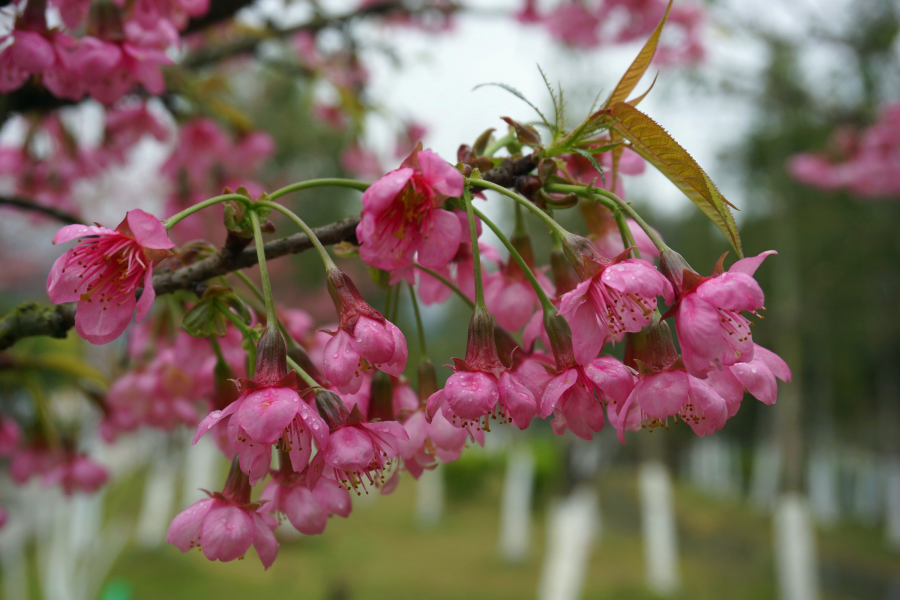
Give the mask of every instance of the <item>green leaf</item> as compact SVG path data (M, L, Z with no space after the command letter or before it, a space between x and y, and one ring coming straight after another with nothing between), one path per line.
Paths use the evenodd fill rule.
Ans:
M723 231L739 256L743 257L740 237L730 209L735 207L725 199L694 159L658 124L648 116L625 102L620 102L596 114L605 116L612 131L631 141L631 148L652 164L680 189Z
M485 83L474 86L473 91L482 87L491 86L499 87L516 96L530 106L540 116L542 121L547 127L552 129L552 127L543 113L520 92L516 89L506 84L490 82L492 83Z
M661 20L643 47L605 103L603 108L608 108L618 102L626 101L628 96L634 89L650 65L655 54L662 31L670 12L673 0L670 0Z
M600 165L595 158L593 154L583 149L576 148L573 151L589 160L593 167L599 172L604 188L608 187L606 183L604 172L603 168Z
M219 337L223 337L226 333L226 318L221 312L215 301L202 301L190 309L184 316L182 320L182 328L190 335L196 337L209 337L213 335Z

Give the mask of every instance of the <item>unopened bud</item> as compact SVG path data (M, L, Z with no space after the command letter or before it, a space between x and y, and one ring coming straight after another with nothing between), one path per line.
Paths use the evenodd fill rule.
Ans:
M675 291L677 296L681 296L684 292L688 291L697 285L702 279L690 266L684 258L677 252L670 250L661 252L659 270L671 283Z
M250 502L251 488L248 476L241 470L239 462L239 457L235 456L232 461L229 473L221 495L228 500L240 504L246 504Z
M557 314L544 313L544 325L549 338L558 371L562 371L575 363L572 337L572 333L568 323L563 317Z
M319 388L315 392L315 397L316 407L320 415L332 431L345 424L348 418L350 413L343 401L337 394L331 391Z
M577 234L570 233L562 239L563 252L582 280L586 280L594 276L604 267L612 263L592 242L586 238Z
M256 367L253 381L261 386L271 386L277 383L287 376L288 372L286 359L287 355L286 342L279 328L274 323L267 326L257 343L257 350Z
M488 372L504 368L498 356L494 334L494 326L493 319L484 307L477 306L470 321L469 327L465 362L470 368Z
M678 361L680 357L675 347L671 332L667 323L659 318L656 312L650 324L637 333L630 333L626 335L625 361L626 365L641 371L644 365L658 370L668 368Z

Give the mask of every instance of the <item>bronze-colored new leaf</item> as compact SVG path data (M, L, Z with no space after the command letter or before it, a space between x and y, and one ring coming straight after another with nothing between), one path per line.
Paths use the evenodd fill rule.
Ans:
M725 234L739 256L743 256L740 237L729 207L734 208L722 195L694 159L658 124L639 110L624 102L618 102L610 108L600 112L608 115L611 130L618 133L631 142L631 148L652 164L686 194Z
M651 63L656 51L661 34L671 9L673 0L670 0L664 15L652 34L613 91L602 108L608 108L619 102L625 101L637 85Z

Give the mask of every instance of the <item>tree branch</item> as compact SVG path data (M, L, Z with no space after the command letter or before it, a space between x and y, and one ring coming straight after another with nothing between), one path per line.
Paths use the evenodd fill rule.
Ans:
M305 23L283 29L274 29L258 36L248 37L226 45L214 46L208 46L185 57L180 66L189 69L200 68L233 56L254 52L259 44L267 40L285 37L301 31L308 31L315 32L328 27L340 26L356 18L371 16L382 16L396 12L414 12L404 8L403 2L385 2L372 5L336 16L328 17L317 15Z
M75 303L52 306L41 306L34 302L27 302L18 306L0 320L0 350L5 350L23 338L43 335L59 338L65 338L69 329L74 326ZM236 254L225 247L214 255L180 269L164 271L153 276L154 289L158 295L170 293L182 289L189 289L211 278L255 265L258 261L255 248L244 249ZM346 241L356 242L355 233L359 218L354 216L313 230L322 243L328 245ZM313 247L310 239L302 232L264 244L266 259L272 259L290 254L298 254Z
M74 215L58 209L37 204L34 201L20 197L0 196L0 205L6 205L29 211L40 213L51 217L66 224L83 224L82 220Z

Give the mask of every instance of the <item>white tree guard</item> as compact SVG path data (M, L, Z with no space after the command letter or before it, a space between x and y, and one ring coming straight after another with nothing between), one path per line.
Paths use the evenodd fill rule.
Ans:
M642 526L646 579L649 589L661 596L669 596L677 592L681 585L676 525L671 477L666 466L658 461L647 461L640 466L638 476L638 486L641 506Z
M444 507L444 480L443 467L439 465L436 469L424 471L416 483L416 496L415 515L417 526L428 529L436 527L442 518Z
M581 598L593 543L599 537L600 526L597 491L590 486L585 485L579 487L552 507L548 514L546 550L538 587L538 600L577 600Z
M810 510L805 499L798 494L789 493L781 496L776 504L773 522L774 526L774 533L776 572L780 600L816 600L820 597L814 527Z
M526 559L530 551L531 529L531 508L534 484L535 466L534 456L530 446L526 444L518 444L509 453L501 503L499 546L500 553L504 560L511 562L520 562Z

